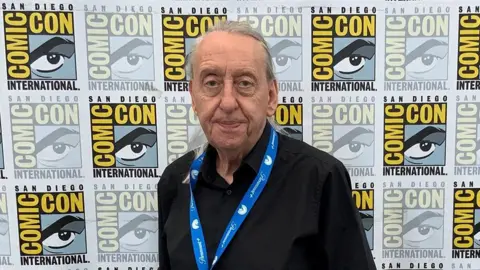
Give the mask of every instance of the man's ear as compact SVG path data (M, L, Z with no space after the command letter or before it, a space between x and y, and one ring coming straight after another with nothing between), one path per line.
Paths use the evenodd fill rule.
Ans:
M193 111L196 112L196 105L193 97L192 90L193 80L190 80L189 83L189 91L192 107Z
M269 95L267 111L267 116L272 116L275 114L278 103L278 84L277 80L271 80L271 82L269 84Z

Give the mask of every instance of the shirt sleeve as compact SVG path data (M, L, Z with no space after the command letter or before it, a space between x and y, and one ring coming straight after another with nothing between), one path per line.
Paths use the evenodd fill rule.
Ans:
M320 259L321 269L330 270L373 270L377 269L364 231L359 212L354 203L352 196L351 179L346 169L342 163L336 163L329 171L325 178L324 176L325 181L321 181L318 191L320 196L319 203L319 237Z
M164 172L157 186L158 215L158 238L159 266L158 270L171 270L168 248L167 247L167 241L165 232L164 227L169 214L171 203L175 195L175 190L172 186L172 182L168 173Z

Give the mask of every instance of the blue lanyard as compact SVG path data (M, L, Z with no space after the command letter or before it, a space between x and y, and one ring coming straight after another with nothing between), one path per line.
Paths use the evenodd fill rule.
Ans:
M225 231L217 248L216 254L210 269L212 269L218 260L224 252L238 230L261 194L268 180L276 157L278 144L277 135L276 131L271 126L271 132L268 146L264 156L263 161L258 174L240 203L230 221ZM196 261L199 270L209 270L206 244L193 193L198 178L198 174L205 154L203 154L194 161L191 166L190 175L190 226L193 248Z

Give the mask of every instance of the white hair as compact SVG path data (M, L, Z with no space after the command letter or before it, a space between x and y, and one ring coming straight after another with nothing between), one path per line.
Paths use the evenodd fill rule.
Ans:
M262 35L252 28L247 22L234 21L230 21L221 21L209 28L208 32L197 38L190 52L187 56L186 60L187 74L191 79L195 75L193 71L193 62L195 58L196 49L205 36L213 32L225 32L232 33L253 38L259 42L264 50L265 54L266 76L269 81L276 80L276 78L270 50L267 42ZM194 159L195 159L202 155L208 147L208 140L201 127L199 127L190 139L188 145L188 151L194 151ZM274 117L267 117L268 122L278 133L287 134L281 130L280 127L276 122ZM189 172L182 183L188 184L190 180L190 174Z

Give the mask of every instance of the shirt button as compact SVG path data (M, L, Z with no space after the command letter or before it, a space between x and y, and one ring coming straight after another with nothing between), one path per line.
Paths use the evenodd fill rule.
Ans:
M227 195L231 195L232 193L233 192L229 189L226 191Z

